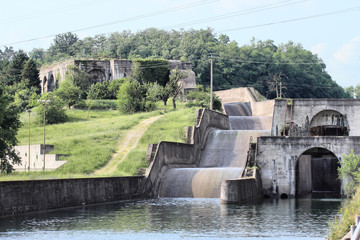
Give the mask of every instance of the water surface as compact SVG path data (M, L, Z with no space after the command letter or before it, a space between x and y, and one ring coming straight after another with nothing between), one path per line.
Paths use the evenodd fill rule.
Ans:
M8 240L13 239L39 239L78 240L147 239L245 239L324 239L327 234L328 222L333 219L341 205L341 201L337 199L292 199L278 200L270 199L258 204L234 205L219 204L219 199L196 199L163 198L157 199L107 204L49 212L21 215L14 217L0 218L0 239Z

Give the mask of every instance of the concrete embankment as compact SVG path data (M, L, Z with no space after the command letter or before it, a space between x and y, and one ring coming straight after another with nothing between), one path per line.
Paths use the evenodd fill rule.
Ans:
M15 214L32 212L78 206L115 201L126 200L136 198L136 194L144 177L114 177L112 178L93 178L71 179L45 180L19 181L14 181L0 182L0 216L12 215Z

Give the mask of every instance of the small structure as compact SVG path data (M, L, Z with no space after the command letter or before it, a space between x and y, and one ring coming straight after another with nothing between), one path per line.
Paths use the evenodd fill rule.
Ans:
M30 145L30 171L39 171L43 170L44 163L43 154L43 144L36 145ZM59 154L47 154L50 152L54 151L54 145L45 145L45 170L54 170L58 168L67 162L67 161L58 160ZM14 147L17 152L21 160L20 164L12 165L16 171L28 171L29 167L29 145L23 145L21 146L16 146Z
M131 60L71 60L67 61L40 68L39 75L40 75L41 85L42 92L49 92L53 91L56 85L65 80L65 76L68 65L75 65L81 70L89 74L90 76L90 81L93 83L106 81L110 81L114 79L118 79L123 77L127 77L131 76L132 72L133 64ZM169 60L171 69L177 68L182 71L186 71L188 76L182 83L182 92L185 93L189 90L196 88L196 83L195 74L192 70L192 63L183 63L179 60Z

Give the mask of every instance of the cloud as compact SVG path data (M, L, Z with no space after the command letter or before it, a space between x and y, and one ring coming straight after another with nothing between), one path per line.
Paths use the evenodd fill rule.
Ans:
M326 44L322 42L323 43L319 43L314 46L311 48L311 52L320 56L321 54L322 56L322 52L323 54L326 47Z
M360 36L357 36L346 43L334 54L334 58L338 61L345 63L349 63L351 61L356 60L359 58L360 46Z

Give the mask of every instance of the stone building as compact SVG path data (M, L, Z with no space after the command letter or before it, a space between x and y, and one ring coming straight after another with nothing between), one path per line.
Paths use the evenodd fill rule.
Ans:
M41 82L41 86L42 92L49 92L53 91L55 86L59 83L65 79L65 75L68 65L75 65L81 70L89 74L91 82L95 82L110 81L114 79L118 79L123 77L127 77L131 76L133 64L131 60L70 60L64 62L42 67L39 73ZM194 89L196 86L195 74L192 70L192 63L183 63L178 60L170 60L170 68L174 69L178 66L178 70L187 71L188 76L182 84L183 88L183 93L190 89Z

